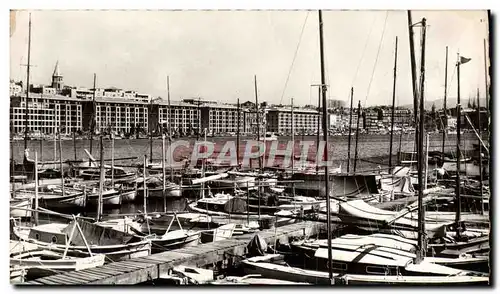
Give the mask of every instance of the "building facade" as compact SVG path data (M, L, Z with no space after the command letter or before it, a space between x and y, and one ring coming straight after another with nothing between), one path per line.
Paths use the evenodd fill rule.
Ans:
M301 133L312 134L318 131L318 118L319 115L317 111L305 109L293 109L293 121L292 119L292 108L272 108L267 111L267 131L285 135L291 134L292 130L292 122L293 122L294 132L297 134ZM322 130L321 123L320 124L319 129Z

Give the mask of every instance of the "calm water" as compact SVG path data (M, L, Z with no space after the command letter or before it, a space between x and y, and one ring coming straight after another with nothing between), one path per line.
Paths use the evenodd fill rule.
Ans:
M115 151L114 158L136 157L136 160L119 160L117 164L125 165L142 163L144 155L150 156L149 139L121 139L114 142ZM358 143L358 158L369 158L385 156L389 153L389 135L360 135ZM50 161L59 158L59 152L53 141L38 141L32 140L27 142L31 158L34 158L34 151L38 152L39 161ZM65 140L61 142L63 160L74 160L76 151L76 160L87 159L84 149L90 150L90 140L77 140L74 145L73 140ZM330 136L329 141L329 156L334 160L341 161L347 159L348 141L348 136ZM403 134L401 138L401 151L414 151L414 134ZM13 141L12 146L15 162L22 162L23 155L24 141ZM235 137L228 138L207 138L207 141L215 143L215 157L227 141L236 141ZM441 151L442 134L433 134L430 138L430 150ZM190 139L191 148L177 147L174 157L177 161L183 156L190 156L194 140ZM473 133L465 133L462 137L464 147L468 150L472 148L472 144L478 143ZM153 157L155 161L161 160L162 141L156 138L153 142ZM456 136L448 134L445 151L454 151ZM104 139L104 158L111 159L111 143L110 139ZM93 140L93 153L94 158L99 158L99 140ZM295 136L296 141L316 141L316 136ZM393 155L399 150L399 135L394 135L393 144ZM285 149L290 137L280 137L278 148ZM355 136L351 137L351 158L354 158ZM244 155L245 139L241 139L240 146L240 154ZM315 155L315 143L309 150L310 157ZM300 154L300 145L296 142L295 149L295 154Z

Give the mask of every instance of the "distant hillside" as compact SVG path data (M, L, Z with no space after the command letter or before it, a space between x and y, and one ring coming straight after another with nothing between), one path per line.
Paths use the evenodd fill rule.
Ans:
M442 109L443 107L444 99L436 99L438 100L429 101L425 101L424 108L427 110L431 110L433 104L435 104L436 110ZM448 109L457 107L456 106L456 97L452 97L452 98L447 99L447 107ZM469 99L468 97L466 98L461 98L461 103L463 107L467 107ZM486 99L482 98L480 98L480 103L482 107L486 107L485 106ZM407 104L400 107L411 109L413 109L413 104ZM472 99L471 102L472 104Z

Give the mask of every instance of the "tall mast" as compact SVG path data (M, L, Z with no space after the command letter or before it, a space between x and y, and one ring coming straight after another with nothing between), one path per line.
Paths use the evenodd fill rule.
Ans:
M353 170L355 174L356 170L358 156L358 150L359 132L359 128L361 113L361 104L359 100L358 102L357 121L356 134L355 149L354 166Z
M59 147L59 159L61 178L61 187L62 193L63 199L65 195L64 180L63 165L62 154L62 147L61 136L61 132L59 131L58 141Z
M486 43L486 39L483 39L484 62L484 66L485 86L485 92L486 106L488 122L488 132L489 130L489 125L490 127L489 121L490 121L489 102L489 94L488 75L487 56L487 50ZM489 13L488 16L489 18Z
M392 104L391 125L390 141L389 160L389 172L391 172L392 166L392 152L393 142L394 122L395 105L396 93L396 88L397 68L397 58L398 42L398 38L396 35L395 48L394 66L393 79L393 91Z
M419 187L418 192L418 224L419 228L418 233L418 251L416 255L416 263L421 262L426 255L426 251L425 224L425 211L423 205L424 175L423 169L425 164L423 159L427 160L427 159L423 152L424 136L424 119L425 115L424 108L424 96L425 74L425 52L426 30L426 20L424 17L421 22L422 30L421 43L420 88L420 118L419 118L417 154L418 160L418 183Z
M103 210L103 187L105 179L104 166L104 156L103 137L101 133L100 138L100 167L99 165L100 171L99 189L98 196L98 202L97 209L98 207L97 214L97 221L100 221L102 216Z
M321 109L321 101L322 85L319 85L318 90L318 110L317 127L316 146L317 152L320 152L319 147L320 138L321 114L320 107ZM318 175L319 170L318 163L316 163L316 172Z
M407 13L409 32L409 40L410 54L411 72L412 80L412 84L414 107L414 120L415 126L417 126L418 116L417 117L418 109L418 98L417 79L416 62L415 58L414 37L413 24L412 20L411 11L409 10L408 9Z
M149 138L150 156L149 160L151 164L153 160L153 151L152 146L153 142L152 137L152 123L151 119L149 119L148 120ZM152 114L153 99L150 99L149 108L149 112L148 114L149 118L151 118Z
M256 111L257 131L257 139L260 143L260 117L259 110L258 95L257 84L256 75L254 75L254 85L255 97ZM258 158L259 166L259 170L262 171L262 158L259 154L259 160ZM260 191L260 188L257 190Z
M479 161L480 179L480 183L479 183L481 202L480 200L481 206L481 213L484 214L484 210L483 189L483 175L482 154L482 148L483 150L482 144L480 139L478 140L479 150ZM479 138L481 138L481 129L480 108L479 87L478 89L477 87L477 126Z
M444 106L443 104L444 114L445 124L443 125L442 144L442 161L444 162L445 142L446 134L446 130L448 121L447 114L447 82L448 54L448 46L446 46L446 50L445 69L445 77L444 96Z
M238 97L237 102L237 129L236 136L237 134L236 141L236 162L239 167L240 150L239 152L240 146L240 101Z
M350 171L350 159L351 137L351 133L352 117L353 99L353 87L351 87L350 107L349 116L349 120L348 133L349 131L348 137L348 141L347 168L347 173L351 172Z
M294 167L294 158L295 142L295 138L294 134L295 130L294 125L294 101L292 97L291 100L291 138L293 143L292 152L291 166L292 168L292 175L293 177ZM293 189L294 191L294 188Z
M24 150L28 149L27 148L28 134L28 122L29 110L28 106L29 100L30 81L29 83L30 77L30 60L31 40L31 12L29 15L29 30L28 41L27 70L27 81L26 90L25 111L25 131L24 146Z
M456 157L457 161L456 166L456 187L455 191L456 221L456 229L457 237L460 237L460 230L458 224L460 220L461 207L460 190L460 148L461 134L460 136L461 128L461 116L460 93L460 57L458 53L457 55L457 107L457 125L456 132L457 130L456 141Z
M172 141L171 124L172 120L171 117L172 115L171 110L170 95L169 76L167 76L167 91L168 111L168 128L169 144L169 148L170 152L169 156L170 172L170 179L172 183L174 179L173 174L173 169L171 160L172 160L172 153L171 147ZM202 122L198 121L198 125Z
M93 79L93 93L92 108L91 121L90 140L90 154L92 154L93 144L93 137L95 129L96 119L96 104L95 100L96 96L96 75L94 72ZM91 165L91 161L89 158L89 166Z
M324 156L324 161L328 163L328 139L327 116L327 111L326 90L327 92L325 77L324 57L323 38L323 27L322 12L323 11L319 10L319 31L320 53L321 81L321 87L323 110L323 116L322 120L323 130L323 139L325 143ZM331 240L331 212L330 205L329 180L329 175L328 164L326 164L324 174L325 189L326 199L327 220L328 256L328 264L329 278L331 283L333 284L332 259Z

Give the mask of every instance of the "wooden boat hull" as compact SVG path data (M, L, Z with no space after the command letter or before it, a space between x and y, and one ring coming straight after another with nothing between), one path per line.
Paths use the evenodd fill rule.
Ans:
M86 207L86 197L84 193L80 193L78 194L68 195L57 197L43 197L39 200L42 207L49 209L56 210L60 210L82 208Z
M187 234L181 238L169 239L168 240L154 239L151 240L152 244L152 254L157 253L169 250L187 247L197 246L200 242L200 233L194 234Z
M244 273L248 275L253 274L259 274L264 278L273 278L286 281L307 283L325 285L330 285L330 281L328 272L324 272L308 270L277 264L271 262L276 255L267 255L269 256L257 257L241 261ZM337 277L337 274L333 275Z
M120 207L122 202L122 198L120 194L121 193L113 193L115 194L107 195L103 195L102 198L103 208L111 208ZM88 195L87 203L87 207L95 208L98 204L98 195Z
M334 175L330 175L330 195L334 195L338 197L344 197L353 198L358 197L361 195L367 195L379 193L377 181L374 175L349 175L338 174ZM291 180L303 181L294 183L295 192L305 196L320 197L326 197L324 181L324 174L319 174L297 173L292 176ZM293 188L289 185L285 190L285 192L291 193Z
M170 198L179 198L182 196L181 189L179 188L169 188L167 187L165 191L165 197ZM148 197L150 198L154 198L163 199L163 188L161 187L159 188L147 188L148 192ZM141 198L145 197L144 196L144 189L142 188L138 188L137 191L137 195Z
M34 279L52 275L56 272L67 271L77 271L89 268L92 268L103 265L105 261L105 255L99 254L93 256L77 258L70 258L62 259L62 254L45 250L40 250L36 251L27 252L15 255L10 258L10 264L11 270L26 270L28 279ZM55 258L59 257L59 259L50 260L52 259L36 258L39 257L47 256Z
M122 203L130 203L135 201L137 196L137 191L136 189L132 189L130 190L122 190L121 193Z
M25 218L27 218L32 216L32 212L24 209L31 209L32 205L31 199L27 198L25 199L11 199L10 202L10 217L19 218L27 217Z
M434 285L439 286L474 285L489 285L489 277L459 276L440 277L430 276L388 276L366 275L350 275L345 275L338 279L339 284L354 285L394 285L417 286L425 286Z

